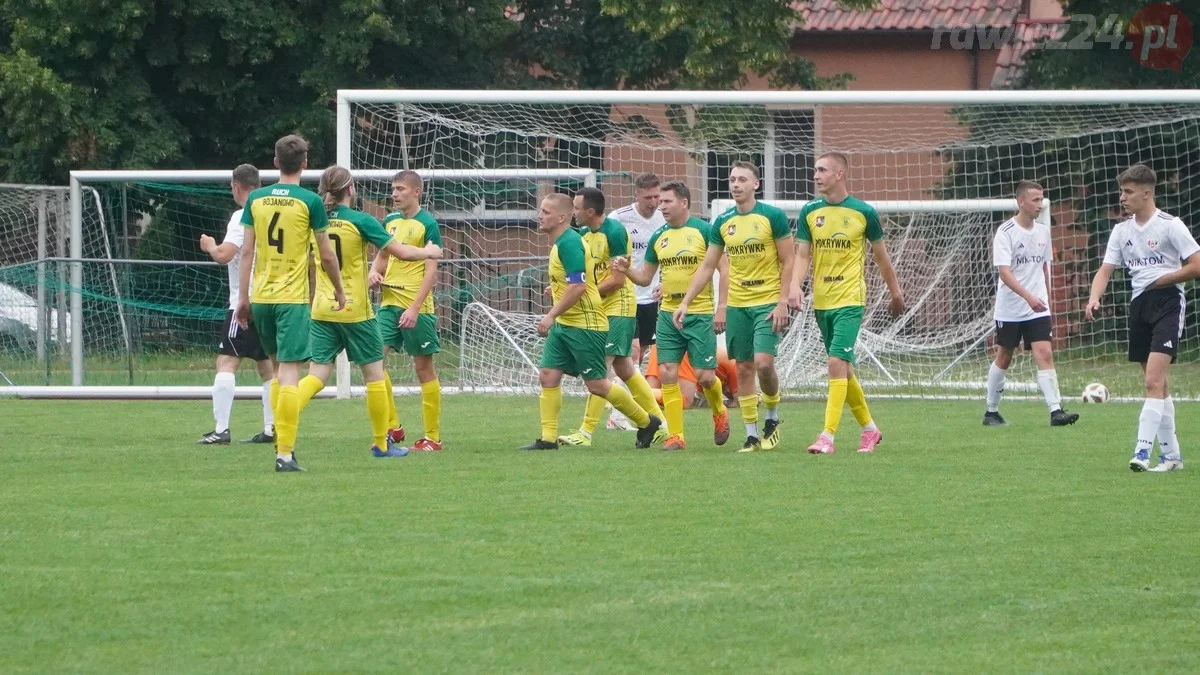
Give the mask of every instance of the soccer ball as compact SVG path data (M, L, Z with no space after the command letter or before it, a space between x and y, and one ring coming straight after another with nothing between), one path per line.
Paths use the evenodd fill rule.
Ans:
M1082 400L1086 403L1105 403L1109 398L1109 392L1106 386L1100 383L1091 383L1086 386L1082 394Z

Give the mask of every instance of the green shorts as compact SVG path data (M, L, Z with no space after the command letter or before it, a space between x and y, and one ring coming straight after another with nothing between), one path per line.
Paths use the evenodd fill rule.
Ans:
M865 310L864 306L849 306L826 310L814 310L815 319L821 333L827 354L852 364L856 364L855 347Z
M539 365L543 368L560 370L569 375L586 380L602 379L607 376L607 361L605 351L607 335L604 331L590 330L560 324L556 322L551 328L546 339Z
M620 317L611 316L607 317L609 327L605 347L605 352L607 356L623 357L632 355L632 343L637 331L637 324L636 317Z
M376 319L372 318L365 321L348 323L313 320L311 327L311 349L313 362L324 364L333 362L338 354L344 349L350 361L360 366L383 360L383 344Z
M685 353L694 369L715 369L717 365L716 350L716 337L713 327L713 316L709 314L689 314L685 317L683 330L676 329L672 319L674 313L666 311L659 311L656 328L658 363L681 363Z
M726 341L729 357L736 362L753 362L755 353L777 354L777 347L781 336L773 331L769 314L776 308L777 302L751 307L727 307Z
M310 359L310 338L311 308L306 304L252 303L251 308L253 324L266 354L281 362L304 362Z
M432 354L440 352L440 344L436 329L436 315L423 313L418 315L417 325L410 329L401 329L398 325L399 320L406 308L396 306L381 306L377 314L380 334L384 345L397 351L402 350L411 356Z

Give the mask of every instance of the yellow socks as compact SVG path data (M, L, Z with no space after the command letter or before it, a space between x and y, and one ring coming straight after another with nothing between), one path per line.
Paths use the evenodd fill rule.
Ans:
M869 427L873 427L872 419L863 390L860 383L855 376L851 375L848 380L848 385L846 399L851 411L859 425L865 428Z
M758 417L758 396L754 394L739 396L738 401L741 409L743 421L748 425L757 423Z
M677 435L683 438L683 401L681 391L678 383L662 384L663 405L669 435Z
M589 435L593 434L605 409L605 399L594 395L589 395L586 403L584 417L580 429ZM614 383L613 387L619 386Z
M384 380L366 383L366 404L371 426L373 443L382 450L387 450L388 410L388 401L391 397L391 392Z
M635 371L634 375L625 382L635 402L644 410L651 415L657 417L662 418L663 414L656 400L652 390L649 384L641 373Z
M274 415L278 405L278 400L280 388L278 378L275 378L270 381L270 403L273 415Z
M541 439L553 443L557 444L558 432L558 420L562 402L562 394L561 387L547 388L543 387L539 399L539 406L542 432Z
M442 396L439 379L421 383L423 420L424 424L424 436L436 442L440 442L440 416Z
M643 428L649 424L649 413L637 404L632 395L620 386L613 384L607 397L600 401L607 400L617 410L624 414L637 428Z
M847 398L848 383L846 378L837 378L829 380L829 388L825 415L824 432L831 437L835 435L840 423L841 414Z
M398 410L395 404L393 389L393 385L389 375L385 369L383 381L387 392L388 400L388 420L387 424L389 429L396 429L401 427L398 415Z
M724 403L722 386L720 378L714 378L712 385L709 388L703 389L703 393L711 409L714 416L718 416L726 412L726 408Z
M314 396L324 389L325 383L313 375L309 374L301 379L298 386L298 393L299 397L298 404L298 412L303 411Z
M299 394L297 386L279 386L278 404L276 408L276 430L277 454L284 455L290 455L294 447L297 435L299 411Z

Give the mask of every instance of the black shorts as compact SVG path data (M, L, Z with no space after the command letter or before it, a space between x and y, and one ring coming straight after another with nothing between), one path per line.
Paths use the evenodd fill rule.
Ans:
M266 360L268 357L263 348L252 324L243 330L234 318L234 310L229 310L223 323L216 350L218 354L251 359L258 361Z
M1053 321L1051 317L1047 316L1016 322L1008 322L996 321L996 343L1006 349L1013 350L1023 341L1026 350L1029 350L1034 342L1052 340Z
M1131 302L1128 317L1129 362L1146 363L1150 353L1156 352L1170 355L1172 363L1176 360L1178 346L1183 334L1185 306L1184 296L1178 288L1169 287L1146 290Z
M635 336L644 350L651 345L655 344L656 327L658 318L659 303L655 302L653 303L641 304L637 305L636 312L636 318L637 324Z

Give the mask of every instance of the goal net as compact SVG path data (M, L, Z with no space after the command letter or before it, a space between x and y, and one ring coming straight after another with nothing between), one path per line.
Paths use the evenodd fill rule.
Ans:
M1151 103L1143 92L651 92L340 91L338 119L339 161L357 169L405 166L420 169L488 168L590 169L613 209L633 202L635 176L645 171L689 184L696 214L711 219L715 200L725 199L729 165L742 158L762 168L760 199L784 204L793 215L814 193L811 170L819 153L838 150L851 158L850 189L858 198L895 207L882 209L885 233L909 307L900 318L887 317L885 292L873 268L858 372L873 391L922 396L980 395L989 358L996 274L991 264L991 239L997 227L1012 214L1014 185L1026 178L1046 187L1056 260L1052 269L1056 357L1062 389L1069 396L1091 381L1104 381L1117 396L1138 395L1141 378L1123 357L1128 284L1118 272L1096 322L1082 319L1089 285L1111 227L1120 219L1115 175L1135 162L1148 162L1159 174L1158 205L1190 224L1200 223L1200 176L1193 159L1200 150L1200 94L1181 91L1156 92ZM549 246L536 232L531 218L491 219L488 196L474 213L429 196L426 204L451 233L449 246L465 247L478 259L476 285L490 273L504 276L503 294L459 293L462 308L440 323L446 342L459 345L459 383L487 390L536 390L537 315L546 310L544 257ZM825 362L810 311L804 310L784 338L778 361L789 392L820 391ZM1175 384L1182 395L1200 395L1191 373L1200 342L1185 337ZM1032 359L1018 358L1009 377L1010 389L1036 392ZM519 272L489 261L522 259Z

